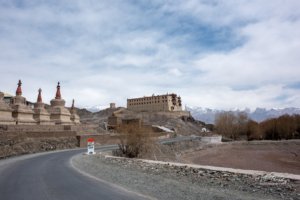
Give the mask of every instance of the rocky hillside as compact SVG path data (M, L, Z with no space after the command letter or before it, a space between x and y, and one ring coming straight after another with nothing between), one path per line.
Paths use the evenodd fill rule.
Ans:
M102 124L105 122L107 122L108 117L112 115L112 113L116 111L121 108L112 109L109 108L95 112L88 111L87 109L77 109L77 113L80 117L81 123L86 124Z
M115 112L117 116L126 119L141 118L144 124L149 125L156 125L163 126L169 129L173 130L178 134L183 135L200 134L203 128L211 129L204 124L206 123L196 120L191 116L182 117L182 115L174 113L166 112L136 112L130 111L125 108L119 107L120 108L112 109L108 108L94 113L89 111L85 109L78 109L77 113L78 113L80 117L83 124L98 124L101 126L108 121L108 117L112 115Z

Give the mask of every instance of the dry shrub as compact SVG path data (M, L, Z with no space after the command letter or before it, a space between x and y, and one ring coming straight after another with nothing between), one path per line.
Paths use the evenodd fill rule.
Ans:
M122 126L117 129L117 131L121 134L120 139L120 141L118 145L119 149L113 152L114 155L131 158L142 157L151 152L153 149L155 145L152 128L144 127L137 124L127 124Z

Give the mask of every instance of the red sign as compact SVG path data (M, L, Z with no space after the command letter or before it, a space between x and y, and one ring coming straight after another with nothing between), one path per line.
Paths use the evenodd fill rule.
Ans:
M94 139L92 138L88 138L87 142L94 142Z

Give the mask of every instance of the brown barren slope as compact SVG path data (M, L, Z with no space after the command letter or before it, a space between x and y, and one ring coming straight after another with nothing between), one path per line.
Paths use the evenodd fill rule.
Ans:
M189 162L202 165L207 165L224 167L246 169L267 171L270 172L282 172L287 173L300 174L300 140L292 140L290 141L263 141L241 142L236 142L221 144L213 147L183 155L183 159Z

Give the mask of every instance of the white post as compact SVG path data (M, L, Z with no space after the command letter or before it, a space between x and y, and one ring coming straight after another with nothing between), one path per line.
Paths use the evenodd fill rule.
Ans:
M88 156L90 154L95 154L94 147L94 139L92 138L88 138L87 143L87 152Z

